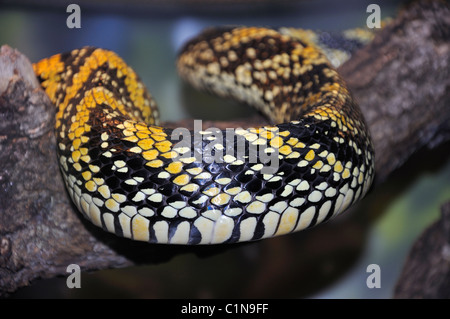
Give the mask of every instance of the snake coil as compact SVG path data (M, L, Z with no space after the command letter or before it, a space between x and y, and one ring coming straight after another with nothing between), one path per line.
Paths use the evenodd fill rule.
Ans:
M179 56L177 65L181 77L197 88L251 104L277 124L254 128L234 130L231 142L224 132L203 131L190 133L201 136L200 142L194 138L184 145L178 144L180 136L171 129L159 127L157 106L134 71L113 52L91 47L87 47L47 58L35 64L34 68L43 88L57 108L55 124L60 167L70 197L83 215L96 225L119 236L154 243L183 244L203 244L230 243L261 239L288 233L311 227L339 214L365 195L371 185L374 174L374 154L371 140L362 115L344 82L322 52L308 39L302 39L291 32L264 28L239 27L208 30L186 44ZM274 154L277 165L266 171L267 157ZM208 147L209 155L199 160L195 152L205 152ZM239 149L243 152L241 157L236 156Z

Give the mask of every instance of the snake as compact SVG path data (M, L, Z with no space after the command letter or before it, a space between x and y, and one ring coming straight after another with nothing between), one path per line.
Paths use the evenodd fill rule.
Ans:
M248 128L192 130L159 127L159 111L156 103L135 71L114 52L94 47L85 47L45 58L32 65L43 88L56 107L55 132L59 165L68 194L81 214L97 226L120 237L157 244L195 245L200 244L225 244L261 240L310 228L340 214L364 196L370 188L374 177L374 148L363 114L344 81L330 61L325 50L320 47L321 37L316 33L299 29L234 26L209 28L184 44L177 57L176 65L181 78L195 88L251 105L268 118L271 124ZM340 38L339 42L355 47L355 40Z

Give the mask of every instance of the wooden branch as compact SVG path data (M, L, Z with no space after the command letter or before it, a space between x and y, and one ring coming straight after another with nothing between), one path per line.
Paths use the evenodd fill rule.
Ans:
M386 179L392 171L399 167L415 152L425 147L431 149L449 139L450 97L449 90L450 84L450 47L449 43L450 35L449 4L443 1L418 1L406 9L390 24L379 33L371 44L364 48L348 63L344 64L340 71L348 83L359 102L370 128L376 151L376 172L378 182Z
M193 252L198 254L212 253L225 248L221 246L207 247L192 247L151 245L120 238L100 230L82 218L68 197L58 168L53 127L55 109L36 81L30 64L24 56L4 45L0 53L0 274L0 295L6 295L38 278L48 278L66 273L66 267L74 262L86 270L123 267L141 263L153 263L162 262L180 253ZM441 1L418 1L407 8L389 25L384 28L370 45L360 51L340 69L359 102L373 136L376 154L377 181L383 181L415 152L426 147L431 148L450 140L450 112L448 112L450 79L449 5ZM217 127L250 126L249 121L210 124ZM181 121L172 125L185 127L191 122Z
M401 275L395 288L394 295L395 298L441 298L450 299L450 200L441 206L441 218L431 226L422 234L414 245L406 261Z

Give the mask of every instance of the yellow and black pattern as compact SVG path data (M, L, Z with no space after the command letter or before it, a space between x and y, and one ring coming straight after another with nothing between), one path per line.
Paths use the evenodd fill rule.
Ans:
M181 76L195 87L251 104L269 117L275 124L257 128L235 129L234 145L225 145L229 140L211 135L209 131L198 132L203 138L201 143L192 141L189 147L179 145L173 130L157 126L158 114L156 105L134 71L112 52L89 47L45 59L35 64L34 68L45 90L57 107L56 128L60 165L69 194L80 211L96 225L119 236L155 243L184 244L207 244L240 242L276 236L311 227L340 213L366 194L374 177L374 155L370 137L361 114L344 83L323 54L313 45L290 32L261 28L222 28L208 31L186 44L179 56L178 67ZM243 159L226 152L217 163L199 159L194 155L207 147L218 154L225 149L235 149L239 144L246 150ZM250 155L253 145L265 145L264 152L277 154L278 166L271 172L264 171L265 161L260 154Z

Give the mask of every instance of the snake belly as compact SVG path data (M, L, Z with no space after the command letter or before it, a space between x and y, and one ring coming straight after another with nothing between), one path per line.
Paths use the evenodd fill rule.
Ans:
M44 89L57 108L55 128L59 163L69 195L82 214L94 224L119 236L152 243L177 244L210 244L244 242L281 235L311 227L341 213L366 194L374 178L374 153L370 136L359 108L343 81L322 52L312 43L292 34L271 29L238 27L210 29L188 42L180 53L177 64L181 77L195 87L250 104L267 116L275 124L253 128L233 130L233 139L226 138L226 132L205 131L189 133L201 138L185 139L182 146L176 130L158 127L158 108L135 72L113 52L89 46L44 59L33 65ZM267 171L267 156L274 153L277 164ZM236 156L241 149L243 156Z

